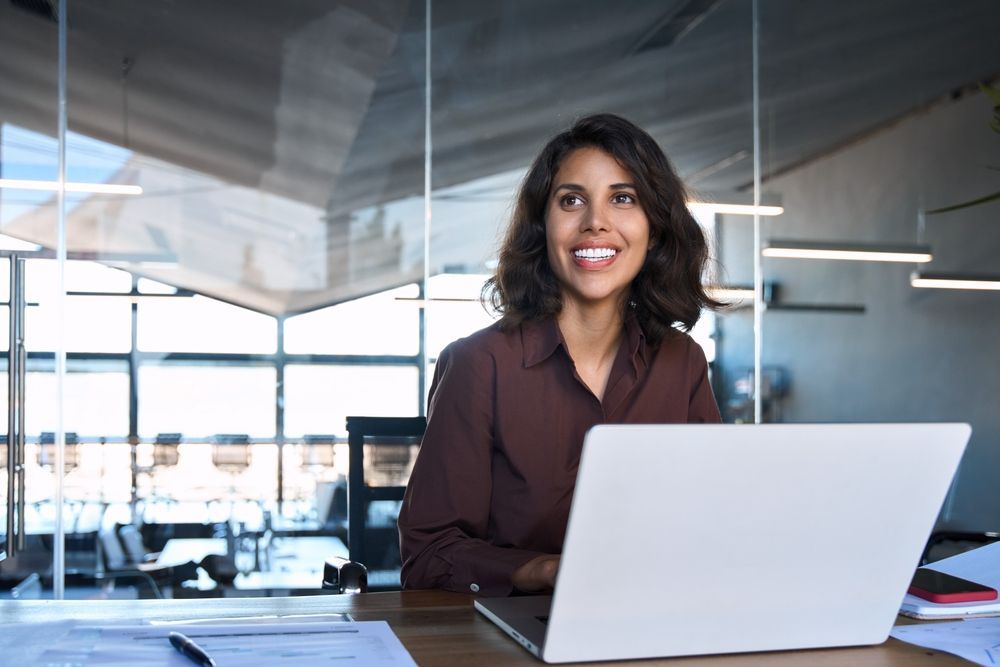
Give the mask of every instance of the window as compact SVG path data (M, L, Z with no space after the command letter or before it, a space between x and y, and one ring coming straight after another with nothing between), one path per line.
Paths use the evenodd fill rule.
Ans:
M103 371L75 371L70 368L65 377L64 392L65 396L64 431L77 433L80 437L124 437L128 435L129 387L127 370L124 364L116 364ZM25 376L25 432L28 437L36 437L44 431L56 431L55 412L52 406L56 405L56 380L54 372L33 370ZM0 376L0 405L6 406L8 393L7 374L3 372ZM0 427L0 432L6 433L7 424L5 419Z
M419 293L417 285L411 284L294 317L285 321L285 350L291 354L414 355L419 352L419 312L417 304L399 299L415 299Z
M474 332L491 324L496 319L480 301L483 285L489 276L484 274L442 274L431 277L428 291L432 299L427 306L427 353L429 358L436 359L442 349L456 339L467 336Z
M165 364L142 366L139 371L139 429L141 438L151 438L161 432L182 432L187 440L193 437L205 437L219 433L244 433L254 437L273 437L275 430L275 370L271 367L234 367L218 365L188 366Z
M131 349L130 318L130 303L127 298L114 296L68 296L65 300L63 327L65 349L69 352L127 352ZM25 310L25 341L28 351L54 351L57 347L57 334L61 327L57 309L58 269L57 261L38 259L26 261L24 283L26 300L30 305ZM91 262L66 262L65 283L67 291L126 292L131 288L131 278L127 273ZM9 271L4 277L5 286L9 278Z
M138 345L141 350L153 352L183 352L269 354L275 353L277 344L277 329L275 318L205 297L196 296L144 300L138 308Z
M285 372L285 432L288 437L297 437L311 433L320 433L346 435L346 415L381 416L413 416L419 414L417 383L418 373L416 366L402 366L288 365Z

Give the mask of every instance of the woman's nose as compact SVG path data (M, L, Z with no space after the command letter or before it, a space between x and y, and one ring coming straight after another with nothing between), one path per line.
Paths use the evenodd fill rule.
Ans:
M611 226L611 212L605 207L595 205L588 207L581 219L581 232L586 231L608 231Z

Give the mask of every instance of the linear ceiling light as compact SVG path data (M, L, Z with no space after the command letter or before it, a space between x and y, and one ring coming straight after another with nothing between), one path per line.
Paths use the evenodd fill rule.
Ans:
M143 194L143 187L136 185L132 185L97 183L67 182L64 189L68 192L73 192L95 194L108 194L139 195ZM58 181L52 181L17 179L0 178L0 188L29 190L58 191L59 187Z
M911 286L918 288L973 290L1000 290L1000 276L981 276L962 274L946 274L918 273L911 273L910 282Z
M697 209L702 211L720 214L745 215L754 215L755 213L761 216L776 216L781 215L784 211L783 207L763 205L757 206L745 204L728 204L705 202L687 202L689 209Z
M771 240L762 251L763 256L775 258L819 259L886 262L923 263L930 262L933 257L929 246L919 245L892 245L778 240Z
M750 287L712 286L706 288L707 294L714 299L724 301L741 301L754 299L755 293L754 289Z

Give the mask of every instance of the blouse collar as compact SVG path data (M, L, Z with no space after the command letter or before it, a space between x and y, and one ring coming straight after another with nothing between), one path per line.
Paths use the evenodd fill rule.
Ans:
M525 321L520 325L523 351L523 367L528 368L547 360L561 346L566 350L566 344L554 316ZM647 358L645 336L634 314L630 312L625 317L625 339L628 352L633 368L637 371L646 364Z

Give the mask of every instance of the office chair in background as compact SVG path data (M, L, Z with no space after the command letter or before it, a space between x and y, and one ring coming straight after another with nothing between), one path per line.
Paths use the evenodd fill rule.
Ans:
M171 566L158 565L152 562L140 561L134 562L124 548L117 531L114 527L100 529L98 536L98 544L102 569L95 578L106 582L112 587L120 580L136 580L141 585L137 587L140 597L164 598L163 587L178 585L183 581L197 578L197 565L192 562Z
M426 417L376 417L350 416L346 418L349 437L348 514L348 535L349 563L367 566L366 590L399 590L401 562L396 521L410 471L426 425ZM337 587L358 588L361 575L354 567L344 571L345 562L332 565L328 560L324 582L333 584L331 568L339 571Z

